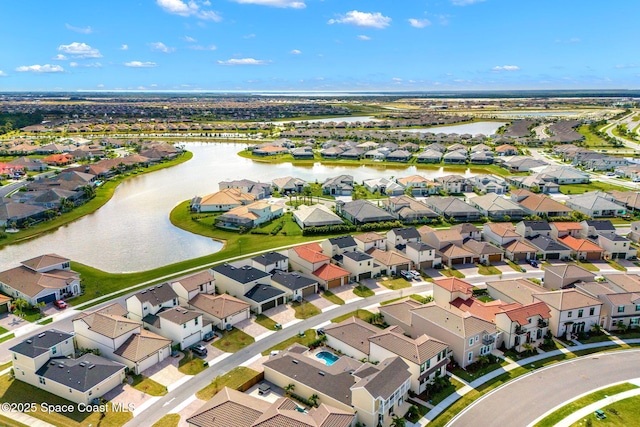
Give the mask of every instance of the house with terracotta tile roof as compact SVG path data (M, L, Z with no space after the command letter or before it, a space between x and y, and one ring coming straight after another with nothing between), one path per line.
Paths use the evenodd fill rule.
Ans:
M495 322L497 327L502 333L502 339L507 349L514 348L519 352L525 351L527 343L535 349L544 342L544 338L547 333L551 316L551 310L544 302L536 302L522 306L510 308L506 308L495 315Z
M567 235L558 239L560 241L571 249L571 255L578 260L598 260L603 259L604 249L592 242L586 239L572 237L571 235Z
M580 238L582 231L582 225L578 222L572 222L557 221L553 222L550 222L551 232L550 236L556 240L562 237L566 236L570 236L576 238Z
M433 298L436 303L445 307L449 305L449 303L457 298L470 298L472 295L473 285L461 279L454 277L448 277L434 280L433 293Z
M330 257L323 253L323 249L320 244L313 242L315 243L308 243L296 246L288 250L289 260L292 269L306 273L311 274L323 265L330 263Z
M350 272L347 270L334 264L328 263L320 266L319 268L312 272L312 275L318 278L320 284L325 290L341 286L349 283Z
M42 159L42 162L50 165L61 166L73 163L75 159L73 155L66 153L62 154L53 154Z
M576 336L580 333L590 331L592 326L600 323L600 315L603 303L601 301L575 289L567 289L537 294L533 295L534 301L543 301L551 310L551 315L549 329L555 337L563 336L569 339Z

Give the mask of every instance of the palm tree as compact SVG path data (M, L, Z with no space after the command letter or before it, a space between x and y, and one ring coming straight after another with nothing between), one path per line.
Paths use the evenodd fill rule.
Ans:
M14 300L13 304L14 308L13 313L20 317L24 317L26 309L30 306L29 302L22 298L17 298L19 299Z
M591 328L591 332L595 335L600 335L602 332L602 328L599 323L594 323Z
M392 427L406 427L406 421L404 418L396 416L394 416L390 425Z
M318 395L314 393L308 399L309 403L313 406L317 407L317 401L319 400L319 396Z
M291 383L284 387L284 391L288 394L291 394L295 389L295 384L294 384Z

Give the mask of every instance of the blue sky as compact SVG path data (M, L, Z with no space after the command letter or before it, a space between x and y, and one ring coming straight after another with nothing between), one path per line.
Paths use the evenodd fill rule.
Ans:
M557 89L638 89L640 79L639 32L625 17L640 16L640 2L615 0L603 3L568 0L443 0L431 1L409 0L124 0L97 1L3 0L0 6L0 47L0 91L45 90L106 90L319 91Z

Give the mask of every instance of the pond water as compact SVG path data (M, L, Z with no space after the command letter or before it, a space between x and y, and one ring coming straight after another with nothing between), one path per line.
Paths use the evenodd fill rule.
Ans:
M33 240L0 249L0 271L16 266L21 261L46 253L57 253L79 262L110 272L130 272L147 270L217 252L222 249L222 244L211 239L186 232L173 226L168 217L171 210L178 204L197 195L203 195L218 191L218 182L245 178L257 181L268 182L277 177L295 176L311 182L323 182L326 178L342 174L352 174L358 183L365 179L380 177L405 176L418 173L416 166L393 168L362 166L327 166L319 164L304 166L295 166L289 163L277 164L258 163L237 156L237 152L244 148L246 144L200 143L184 143L185 147L194 154L193 159L174 167L130 178L119 185L110 201L94 213ZM419 170L421 175L431 178L448 174L441 170ZM463 175L470 176L475 175L468 171Z
M338 117L318 119L311 119L297 120L274 122L269 122L273 124L284 123L326 123L333 122L338 123L342 122L349 123L359 122L376 121L380 121L380 119L376 119L371 116L347 116L343 117Z
M392 131L399 132L430 133L439 134L439 133L448 134L456 133L460 135L465 134L469 134L473 135L482 134L487 136L493 134L502 126L506 124L506 122L476 122L461 125L443 126L438 126L426 128L396 129Z

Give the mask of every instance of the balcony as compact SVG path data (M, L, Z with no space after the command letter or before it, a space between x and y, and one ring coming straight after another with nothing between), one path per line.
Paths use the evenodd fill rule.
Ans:
M487 335L489 336L484 336L482 339L482 344L485 345L489 345L495 342L495 337L491 335Z
M548 321L547 321L540 319L538 321L538 328L544 328L548 326Z
M523 328L521 326L517 326L515 329L515 334L518 335L523 335L527 333L527 331Z

